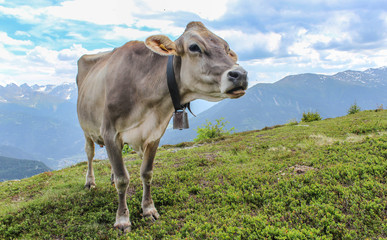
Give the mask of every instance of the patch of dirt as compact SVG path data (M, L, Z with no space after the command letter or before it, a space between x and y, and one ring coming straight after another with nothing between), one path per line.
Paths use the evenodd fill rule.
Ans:
M203 145L205 144L194 144L196 145L182 147L172 148L169 149L169 151L173 153L177 152L181 150L188 149L190 149L202 146Z
M310 134L309 138L313 139L317 145L322 146L327 145L331 145L336 142L341 140L337 139L325 136L325 135L320 134L314 135L315 134L311 135Z
M127 195L130 196L134 196L136 192L136 187L134 186L132 185L134 184L130 184L128 188L127 189Z
M12 197L12 202L19 202L24 201L24 197L18 196L20 195L16 195Z
M293 169L293 173L298 175L303 174L309 171L314 170L316 169L314 168L309 166L301 165L296 165L291 167L288 169Z
M304 174L309 171L314 170L318 170L315 168L310 166L302 165L297 165L299 164L292 166L283 171L282 170L275 174L283 176L287 174L294 175L299 175Z
M138 160L141 158L137 157L124 157L123 160L126 161L133 161Z

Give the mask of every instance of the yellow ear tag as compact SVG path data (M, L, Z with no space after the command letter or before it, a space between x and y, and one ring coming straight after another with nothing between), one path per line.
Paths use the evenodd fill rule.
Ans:
M159 47L163 50L168 52L168 49L162 44L160 44Z

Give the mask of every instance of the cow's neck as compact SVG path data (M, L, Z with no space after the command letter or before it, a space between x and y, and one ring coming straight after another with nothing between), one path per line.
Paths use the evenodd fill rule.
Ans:
M183 86L181 76L181 67L182 63L181 58L180 56L174 56L173 64L174 68L175 77L177 84L179 87L180 103L181 105L185 105L190 102L196 99L197 98L193 98L193 96L191 93L191 91Z

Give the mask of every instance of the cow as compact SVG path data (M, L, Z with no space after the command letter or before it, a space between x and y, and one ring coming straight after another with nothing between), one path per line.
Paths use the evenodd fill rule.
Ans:
M111 179L118 193L118 207L114 227L126 231L131 231L131 225L127 203L127 191L129 184L129 174L125 166L122 156L122 148L126 144L132 147L142 159L140 171L143 187L143 195L141 205L144 217L153 221L157 220L159 216L151 196L151 185L153 169L153 163L160 139L163 135L175 111L167 84L167 76L166 72L168 56L173 56L173 68L182 106L196 99L202 99L210 101L219 101L226 98L238 98L244 95L248 85L247 73L237 62L237 54L231 50L227 42L210 31L200 22L190 22L181 36L173 42L166 35L154 35L147 38L145 42L139 41L131 41L111 51L90 55L83 55L78 61L78 71L76 80L78 89L77 111L80 125L83 130L86 142L85 148L88 160L85 188L93 188L96 184L93 170L94 144L105 146L112 169Z

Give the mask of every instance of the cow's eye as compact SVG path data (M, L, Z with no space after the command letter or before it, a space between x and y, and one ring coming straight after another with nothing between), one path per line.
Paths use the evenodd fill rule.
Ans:
M196 44L193 44L189 46L189 50L192 52L196 52L201 53L201 51L200 47Z

